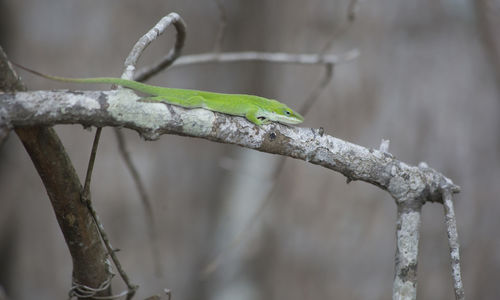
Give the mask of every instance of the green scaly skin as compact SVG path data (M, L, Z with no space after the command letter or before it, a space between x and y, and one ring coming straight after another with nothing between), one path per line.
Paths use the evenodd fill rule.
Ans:
M144 98L149 101L155 101L167 103L187 108L202 108L213 111L247 118L251 122L259 126L273 122L277 122L285 124L298 124L303 122L304 118L298 113L294 111L284 104L275 100L265 98L252 95L238 94L227 94L185 89L170 88L150 85L131 80L111 77L75 78L70 78L47 75L27 68L17 64L15 65L36 75L49 79L58 81L74 83L91 83L114 84L144 93L151 97Z

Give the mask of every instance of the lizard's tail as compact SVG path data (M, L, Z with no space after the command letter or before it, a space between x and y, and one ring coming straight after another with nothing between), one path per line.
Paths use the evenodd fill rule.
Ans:
M145 84L131 80L124 79L116 77L103 77L81 78L72 78L49 75L31 69L14 62L10 62L14 65L26 71L41 77L52 80L64 82L75 83L92 83L111 84L115 84L151 95L157 93L158 88L150 85ZM167 89L166 87L161 89Z

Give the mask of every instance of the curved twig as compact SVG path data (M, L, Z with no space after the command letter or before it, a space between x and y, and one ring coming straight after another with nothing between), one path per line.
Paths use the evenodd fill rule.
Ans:
M184 20L176 13L171 13L160 20L151 30L138 40L129 54L125 62L125 71L122 76L122 78L131 79L138 81L144 81L148 79L169 66L180 56L184 43L186 35L186 26ZM172 23L175 27L177 32L175 45L166 56L162 58L160 62L150 67L147 67L134 75L134 73L138 59L148 45L164 32Z

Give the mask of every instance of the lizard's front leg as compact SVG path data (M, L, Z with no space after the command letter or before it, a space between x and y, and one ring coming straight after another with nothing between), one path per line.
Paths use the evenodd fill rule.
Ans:
M258 109L251 109L253 110L249 110L245 115L246 118L253 123L259 126L266 124L268 124L271 122L267 118L258 116L257 113L258 113Z

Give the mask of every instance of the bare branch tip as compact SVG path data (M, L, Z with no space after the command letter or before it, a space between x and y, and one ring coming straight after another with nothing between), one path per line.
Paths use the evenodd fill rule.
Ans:
M174 12L172 12L159 21L145 34L136 42L125 61L125 66L126 68L121 78L131 79L135 77L133 73L137 64L139 58L147 47L162 34L163 34L168 27L172 24L174 25L177 32L176 41L174 46L157 66L149 68L149 70L143 71L134 79L138 81L143 81L169 66L179 57L184 44L186 33L186 24L180 15Z
M428 164L425 162L423 161L419 163L418 166L420 169L424 169L429 168Z
M389 152L390 140L386 139L382 139L381 142L379 149L382 152Z

